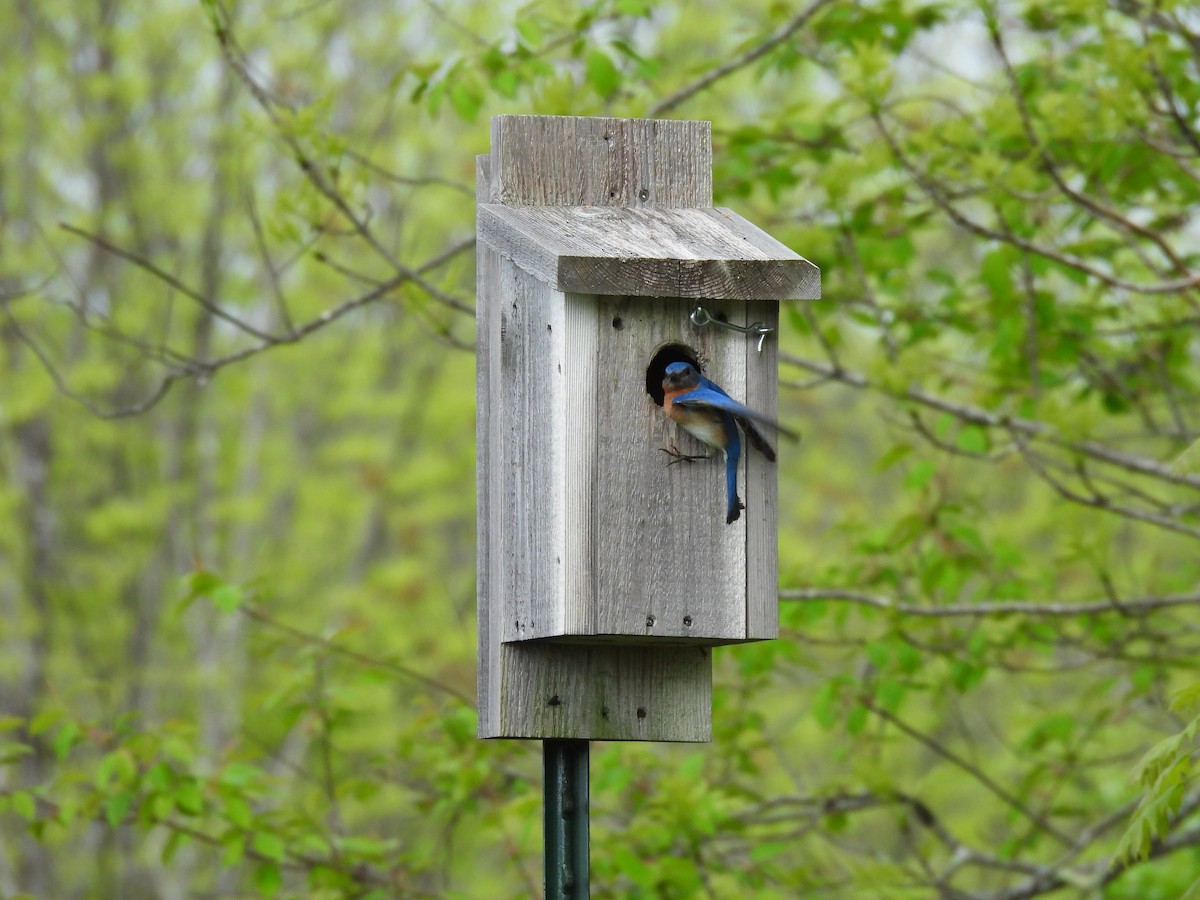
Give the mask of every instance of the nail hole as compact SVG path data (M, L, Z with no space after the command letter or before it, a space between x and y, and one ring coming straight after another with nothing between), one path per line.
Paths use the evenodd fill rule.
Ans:
M646 201L649 197L649 193L648 189L644 188L639 191L638 197L642 201Z
M548 701L547 705L551 707L555 707L560 706L562 702L558 695L553 695Z
M643 707L638 707L636 711L637 718L642 719L647 718L647 710Z
M656 617L652 614L646 616L646 627L650 628L654 626L656 622Z
M683 619L683 623L685 627L691 627L693 623L693 619L690 615L686 615Z
M601 714L602 718L607 720L609 718L610 712L608 707L601 707Z
M550 332L552 331L552 327L550 323L547 323L546 328L547 331Z
M619 316L615 316L612 321L612 328L619 330L623 328L623 319Z

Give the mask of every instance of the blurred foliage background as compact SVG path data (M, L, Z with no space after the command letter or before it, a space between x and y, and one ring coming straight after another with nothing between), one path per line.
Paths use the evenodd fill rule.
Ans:
M712 745L596 745L592 773L593 893L603 897L1174 898L1200 890L1200 788L1195 779L1200 611L1197 337L1200 320L1200 18L1173 0L1028 0L741 3L228 2L16 0L0 19L0 511L0 897L540 897L540 746L474 739L474 162L497 112L711 118L717 197L822 267L825 299L785 305L781 411L806 437L780 461L782 640L717 651Z

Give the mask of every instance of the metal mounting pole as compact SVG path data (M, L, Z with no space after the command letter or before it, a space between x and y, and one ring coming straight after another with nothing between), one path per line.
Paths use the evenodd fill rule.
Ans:
M544 842L545 900L582 900L589 897L589 742L585 740L561 739L548 739L543 742L544 766Z

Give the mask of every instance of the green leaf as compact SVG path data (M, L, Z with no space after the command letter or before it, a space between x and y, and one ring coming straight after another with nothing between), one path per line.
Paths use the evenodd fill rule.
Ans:
M875 467L878 471L884 471L894 466L912 453L913 449L911 445L906 443L898 443L889 448L876 462Z
M1199 681L1174 690L1171 695L1171 708L1177 710L1183 710L1200 705L1200 681Z
M225 817L233 824L245 830L250 830L253 820L253 812L250 804L240 797L234 797L227 800L225 804Z
M483 102L483 95L474 84L464 79L455 81L449 89L448 95L452 106L459 117L464 121L473 122L477 117Z
M125 819L133 804L134 796L131 791L124 790L105 799L103 806L106 820L111 828L117 828Z
M263 777L263 770L257 766L242 762L234 762L223 768L218 775L218 779L221 784L234 787L244 787Z
M12 741L0 742L0 766L11 763L34 752L34 748L25 743Z
M936 473L936 464L930 460L919 460L911 466L905 478L905 486L916 491L925 487Z
M65 717L65 713L62 710L53 708L44 710L36 715L30 722L28 730L31 736L37 736L46 732Z
M242 590L239 586L234 584L224 583L214 589L209 593L209 597L214 606L222 612L232 613L242 604L244 597Z
M73 720L68 720L59 729L54 738L53 745L56 757L61 761L65 759L77 742L81 734L80 724Z
M264 863L257 866L254 877L256 888L261 895L268 897L274 897L282 887L282 874L280 866L275 863Z
M589 84L602 98L607 98L619 87L621 80L621 75L610 57L602 51L594 50L588 57L586 63L586 76Z
M246 841L243 834L235 829L225 833L221 840L221 865L226 868L232 868L238 865L244 857Z
M540 44L542 40L542 31L538 24L531 17L527 17L516 20L515 27L523 42L529 49L536 49Z
M988 432L983 426L969 425L960 429L956 437L956 444L959 449L965 452L980 455L987 453L990 445Z
M161 853L161 857L162 862L169 865L172 861L180 848L191 840L190 836L185 832L178 830L172 830L170 833Z
M274 861L278 862L284 859L286 849L284 841L279 835L268 832L256 832L252 839L252 847L258 853Z
M177 809L185 815L192 816L200 815L204 808L204 800L202 791L199 784L194 780L187 780L176 789L174 796L174 802Z
M17 790L10 795L10 801L13 811L28 821L32 822L36 819L37 813L37 808L36 801L33 795L27 791Z
M902 682L891 680L880 681L876 691L876 700L881 708L889 712L895 713L899 710L907 690L906 686Z

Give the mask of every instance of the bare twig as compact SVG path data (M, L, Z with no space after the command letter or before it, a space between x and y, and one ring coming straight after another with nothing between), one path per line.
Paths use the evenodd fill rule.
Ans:
M826 380L833 381L858 389L879 391L952 415L961 421L1020 434L1046 442L1063 449L1129 471L1155 478L1165 482L1200 490L1200 476L1174 470L1171 466L1145 457L1123 452L1094 441L1073 441L1062 437L1047 423L989 411L982 408L949 400L914 387L897 391L872 381L863 375L821 362L781 353L781 361L821 376Z
M833 0L814 0L798 14L762 41L723 64L707 72L699 78L655 104L648 111L648 116L659 116L677 107L714 83L753 63L790 38L808 23L812 17Z
M807 602L840 601L874 608L909 616L927 618L950 618L1019 615L1034 617L1072 617L1118 613L1124 615L1142 614L1161 609L1200 606L1200 592L1118 600L1108 599L1075 603L1038 602L1016 600L930 606L900 602L885 596L840 588L805 587L780 589L779 598L784 601Z
M451 697L465 705L473 708L475 704L465 693L452 686L391 660L370 656L277 620L258 607L244 604L237 608L247 617L304 643L316 646L364 665L396 674Z
M1075 841L1000 785L986 773L945 746L941 742L910 725L876 704L868 697L862 697L863 704L875 714L926 747L970 776L987 790L1011 808L1022 814L1045 834L1053 837L1065 846L1072 846Z
M263 341L273 341L277 339L259 330L228 312L224 307L205 295L159 267L147 258L128 249L120 247L100 236L68 223L60 223L60 228L87 240L105 251L124 259L149 272L162 281L189 297L214 316L233 325L240 330Z
M1191 274L1181 279L1151 283L1128 281L1096 268L1083 260L1059 251L1055 248L1039 245L1018 236L1006 229L991 228L971 218L958 207L928 173L919 167L901 147L896 137L884 122L881 111L874 107L870 113L880 134L899 164L911 177L924 194L956 224L975 235L1013 246L1093 278L1102 284L1134 294L1154 295L1165 294L1181 294L1200 286L1200 274Z

